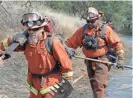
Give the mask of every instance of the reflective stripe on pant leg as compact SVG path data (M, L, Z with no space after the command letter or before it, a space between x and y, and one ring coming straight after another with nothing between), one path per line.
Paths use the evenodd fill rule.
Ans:
M55 88L57 88L58 90L59 86L56 84L54 85L44 89L42 89L40 91L41 94L45 94L51 91L51 88L52 90L55 90ZM53 87L53 86L55 86ZM56 87L54 88L54 87Z
M36 90L33 86L29 85L26 81L26 86L28 90L36 95L38 95L38 90Z

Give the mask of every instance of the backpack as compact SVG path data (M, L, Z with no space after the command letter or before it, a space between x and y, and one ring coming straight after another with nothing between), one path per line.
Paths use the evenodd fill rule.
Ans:
M108 54L106 54L110 61L116 63L116 55L114 49L113 50L112 46L109 45L108 44L107 42L105 38L105 29L108 24L103 23L101 27L100 36L101 34L100 38L104 40L106 44L106 46L107 44L109 48L109 51L106 53ZM86 34L85 30L86 30L88 25L86 24L81 28L83 29L82 32L82 41L85 37L85 32ZM82 48L82 45L81 46Z
M51 18L52 19L47 19L48 23L46 26L44 26L45 31L51 33L49 34L55 33L55 23L53 19Z
M97 31L94 36L85 36L86 34L86 30L88 26L88 24L85 24L82 28L82 40L84 40L84 44L83 42L80 47L84 46L86 49L93 49L94 50L99 49L104 47L107 45L99 46L98 38L97 40L98 36L98 35ZM105 24L104 23L101 27L100 36L101 34L100 38L104 40L106 44L107 44L104 34L105 29L107 25Z
M102 24L101 29L100 36L101 34L100 38L103 39L107 44L104 34L105 36L104 31L105 33L105 29L107 25L108 24ZM82 41L84 39L86 31L85 33L85 29L86 30L88 25L86 24L81 28L83 28L82 33Z

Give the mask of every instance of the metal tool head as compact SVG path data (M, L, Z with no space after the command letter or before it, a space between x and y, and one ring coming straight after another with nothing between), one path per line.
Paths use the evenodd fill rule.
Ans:
M67 79L63 78L62 82L60 83L55 83L60 87L58 88L54 86L55 90L50 89L52 90L51 91L55 92L54 93L54 95L52 95L52 98L66 98L72 93L73 89L72 85L71 85ZM51 94L50 93L50 95L51 95Z

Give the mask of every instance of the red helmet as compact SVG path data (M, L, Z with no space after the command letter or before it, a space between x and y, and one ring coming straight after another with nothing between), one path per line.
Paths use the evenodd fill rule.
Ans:
M27 13L23 15L22 18L21 22L23 26L25 26L32 29L35 28L39 28L44 26L48 23L47 19L43 18L42 16L37 13Z

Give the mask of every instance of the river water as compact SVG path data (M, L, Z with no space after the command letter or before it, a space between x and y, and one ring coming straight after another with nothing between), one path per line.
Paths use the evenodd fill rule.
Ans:
M132 98L132 87L133 87L132 83L133 73L132 75L132 70L128 68L123 69L125 70L117 70L113 69L112 74L110 77L108 86L105 92L106 98ZM128 46L129 45L132 45L132 37L122 37L122 41L126 42ZM132 66L132 55L131 55L126 59L128 59L128 63L125 65L129 66Z

